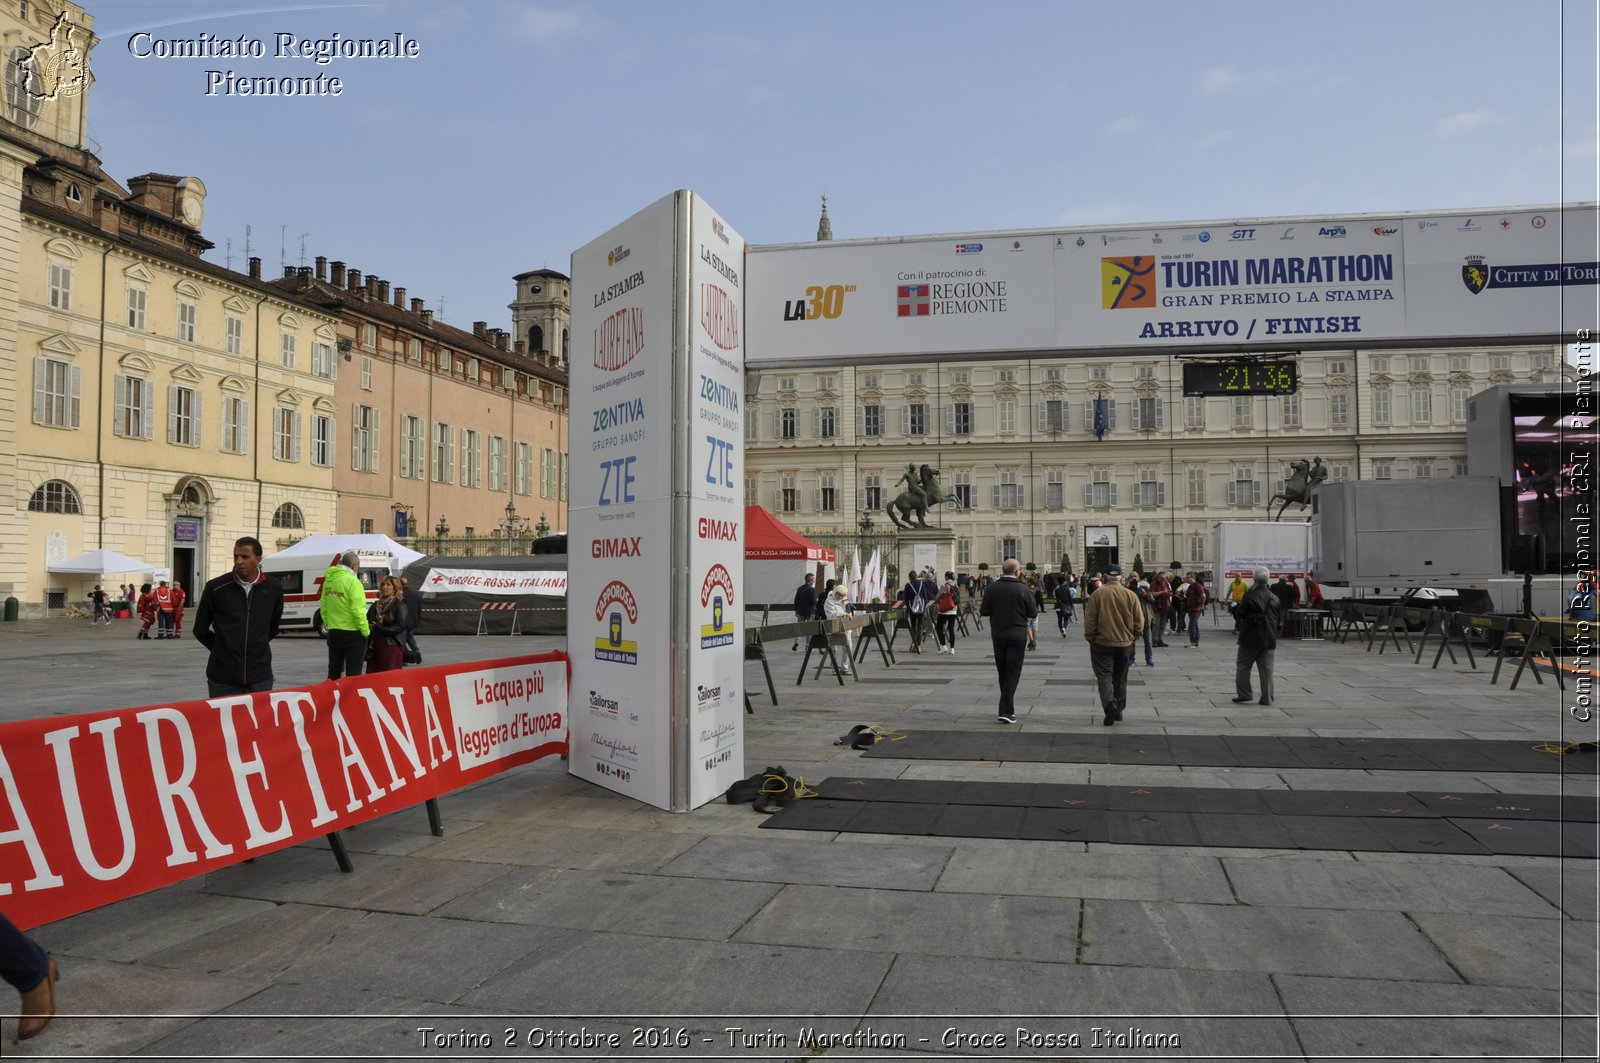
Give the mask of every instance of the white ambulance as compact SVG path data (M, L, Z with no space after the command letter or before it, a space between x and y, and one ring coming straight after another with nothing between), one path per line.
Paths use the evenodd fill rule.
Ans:
M377 600L379 583L384 576L400 574L404 566L421 554L391 542L364 542L385 537L368 535L319 535L309 537L289 549L265 558L260 568L283 584L285 602L282 626L285 631L308 630L322 636L324 630L320 610L320 596L325 575L338 556L354 549L360 559L357 574L365 588L368 602Z

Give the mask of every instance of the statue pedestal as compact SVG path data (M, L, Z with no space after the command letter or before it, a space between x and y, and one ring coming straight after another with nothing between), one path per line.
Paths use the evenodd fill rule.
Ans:
M890 588L891 594L896 592L903 586L912 572L933 568L935 580L942 580L945 571L954 571L955 531L947 528L910 529L898 532L898 564L899 586Z

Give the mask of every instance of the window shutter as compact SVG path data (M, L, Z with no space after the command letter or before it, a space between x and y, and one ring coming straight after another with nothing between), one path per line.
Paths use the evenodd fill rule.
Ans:
M1083 493L1083 504L1085 508L1093 508L1093 483L1085 483Z
M1165 495L1166 482L1157 482L1156 501L1158 506L1163 506L1166 504Z
M80 426L80 412L81 368L76 365L70 365L68 375L69 383L67 411L69 427L76 429Z
M1237 504L1237 482L1230 480L1227 485L1226 499L1227 505L1233 505Z
M1107 431L1116 429L1117 418L1116 413L1118 402L1114 399L1108 399L1106 403L1107 413Z
M1155 401L1156 421L1155 428L1160 429L1164 428L1164 400L1158 398Z
M238 403L239 415L238 419L239 427L239 453L244 454L249 452L251 448L250 419L250 405L248 401L241 399Z
M48 360L42 357L35 357L34 362L34 375L33 424L46 424L47 406L47 392Z
M855 433L858 438L864 436L865 432L865 422L864 407L857 406L855 412Z
M291 423L291 461L297 463L301 461L302 415L299 411L293 411Z
M191 396L191 406L190 445L199 446L202 439L202 393L197 389L193 389Z
M1252 496L1251 503L1254 505L1260 504L1262 500L1262 495L1261 482L1259 481L1252 481Z
M168 392L169 404L168 429L168 443L172 444L178 442L178 416L179 408L178 393L179 389L175 386L169 386Z
M127 377L119 374L114 377L114 418L113 429L114 435L123 436L127 434L124 430L126 424L127 396L128 388Z
M950 403L946 405L945 411L946 415L945 420L945 435L953 435L955 431L955 403Z
M148 440L153 439L153 417L154 409L153 396L148 381L142 381L139 389L141 400L140 408L141 420L141 438Z
M1020 509L1026 508L1025 495L1026 486L1018 484L1016 490L1017 507Z
M858 510L864 510L867 508L866 501L866 493L864 488L858 487L857 492L857 504L855 508Z
M821 489L813 489L813 497L814 503L812 509L819 512L822 510L821 497Z
M901 427L900 431L902 435L909 435L910 431L910 406L904 403L901 408Z
M812 424L813 428L812 433L813 437L821 438L821 408L814 408L812 411Z
M783 495L781 486L774 488L774 492L772 510L774 512L781 512Z
M1110 483L1109 497L1111 506L1114 507L1117 505L1117 485L1114 481Z
M991 507L995 509L1000 509L1000 486L997 484L991 486Z
M1049 431L1048 418L1048 404L1045 400L1036 404L1036 429L1040 434Z

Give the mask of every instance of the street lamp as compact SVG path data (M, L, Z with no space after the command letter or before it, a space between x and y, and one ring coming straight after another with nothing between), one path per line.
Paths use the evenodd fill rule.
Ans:
M858 529L863 536L870 535L874 528L874 523L870 511L864 511L858 523Z
M450 530L445 517L441 514L435 528L437 540L437 551L442 554L444 551L444 539L448 535Z
M540 538L547 536L551 527L545 515L542 511L540 517L535 527L536 535Z
M395 502L390 505L395 514L394 519L396 538L410 538L416 536L414 508L410 504Z
M518 516L513 502L508 500L505 509L505 517L499 524L506 537L506 549L507 555L513 553L513 541L514 537L526 531L529 523L528 518Z

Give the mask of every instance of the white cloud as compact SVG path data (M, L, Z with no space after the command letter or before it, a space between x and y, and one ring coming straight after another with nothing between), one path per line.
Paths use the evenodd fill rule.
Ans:
M1467 135L1480 129L1504 123L1505 119L1494 112L1480 109L1475 111L1458 113L1442 119L1434 125L1432 134L1435 139L1450 139Z
M582 33L590 29L590 19L582 7L560 8L537 7L519 12L516 25L518 32L538 43L547 43L560 37Z
M1110 122L1106 127L1106 133L1118 135L1136 132L1145 128L1146 123L1140 117L1126 116Z
M1233 138L1233 131L1229 129L1224 129L1212 132L1195 142L1193 146L1195 151L1203 151L1219 146Z
M1230 66L1222 66L1209 69L1202 74L1199 87L1202 92L1209 94L1214 94L1225 90L1245 80L1244 76Z

